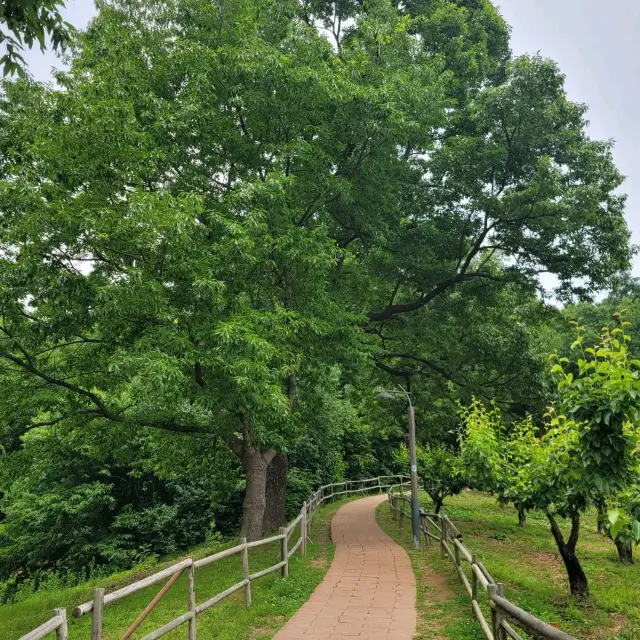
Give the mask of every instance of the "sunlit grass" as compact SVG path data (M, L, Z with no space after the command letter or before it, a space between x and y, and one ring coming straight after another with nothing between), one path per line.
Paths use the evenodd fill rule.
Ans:
M610 540L597 533L595 513L587 514L583 519L577 551L590 583L591 598L578 603L569 596L569 588L563 564L549 530L548 522L543 513L530 512L526 528L517 527L517 513L513 508L500 506L494 497L473 492L464 492L458 496L446 500L445 511L462 532L465 544L485 565L496 581L504 583L505 595L512 601L545 621L559 623L562 630L581 638L600 638L627 640L640 638L640 564L629 567L618 564L616 549ZM437 542L427 553L420 552L420 558L410 553L416 572L428 567L446 576L455 596L441 622L445 637L466 640L481 639L482 635L470 612L469 601L450 560L440 561ZM379 524L393 537L407 548L412 545L408 518L401 532L391 518L385 504L378 511Z

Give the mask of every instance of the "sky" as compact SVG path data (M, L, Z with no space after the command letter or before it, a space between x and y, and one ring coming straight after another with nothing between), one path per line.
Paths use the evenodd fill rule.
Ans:
M615 139L614 157L619 169L627 178L622 191L628 194L627 217L634 244L640 245L640 161L635 157L640 145L640 123L637 116L640 99L640 28L640 0L565 0L494 0L512 29L511 45L514 54L540 54L556 61L566 76L566 87L570 100L589 104L590 136L596 139ZM51 52L41 53L36 48L25 55L30 71L38 80L49 80L52 67L62 65ZM96 11L92 0L68 0L63 12L65 19L78 28L84 28ZM634 274L640 277L640 256L635 259Z
M634 244L640 245L640 160L637 155L640 148L640 122L637 115L640 96L640 2L635 0L496 0L497 5L512 28L511 46L514 54L537 53L556 61L565 75L569 100L589 104L590 137L598 139L611 139L615 141L614 158L619 169L627 177L622 189L628 196L626 214ZM634 261L634 275L640 277L640 255Z

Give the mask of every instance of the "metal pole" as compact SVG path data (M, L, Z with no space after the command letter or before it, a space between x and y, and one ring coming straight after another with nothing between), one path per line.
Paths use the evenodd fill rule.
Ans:
M418 480L417 467L416 444L416 434L414 410L408 395L409 403L408 413L409 419L409 443L411 466L411 501L412 523L412 529L414 546L415 550L420 548L420 518L418 502Z
M416 433L414 409L411 400L410 394L407 390L400 386L401 392L406 398L408 403L409 433L409 443L411 466L411 505L412 531L415 549L420 549L420 515L418 503L418 482L417 467L416 444ZM400 392L396 390L394 391L381 391L378 395L379 399L386 400L391 399ZM404 505L403 477L401 477L402 500ZM402 510L399 515L402 519L403 512Z

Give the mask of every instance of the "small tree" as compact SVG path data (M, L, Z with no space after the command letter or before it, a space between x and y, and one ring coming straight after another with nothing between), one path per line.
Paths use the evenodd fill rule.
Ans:
M550 523L552 533L566 568L572 595L584 596L589 594L587 577L576 554L581 515L590 503L622 493L637 482L638 454L638 404L640 397L640 361L628 359L627 346L631 339L625 332L626 322L616 313L616 327L611 330L604 326L599 346L583 348L583 328L578 326L578 337L572 347L581 351L576 363L556 356L552 372L559 376L558 388L559 396L558 409L552 408L545 414L546 426L544 435L538 438L530 425L513 427L517 448L523 452L525 462L519 470L519 480L511 483L514 494L511 498L530 502L545 512ZM500 478L499 466L508 455L500 436L503 430L497 410L488 411L477 401L464 413L465 427L461 448L477 469L479 461L489 460L490 478ZM626 531L633 521L619 514L613 525L612 538L616 541L619 533ZM569 536L565 537L557 521L558 517L568 518L572 524Z
M489 410L480 402L474 401L470 407L461 411L461 416L465 425L465 430L460 441L463 468L475 488L495 494L501 504L511 503L518 510L518 525L524 527L526 523L526 512L535 506L532 484L528 469L528 465L535 454L538 441L535 434L535 428L530 417L514 425L509 432L503 426L499 409L494 406Z
M475 402L463 412L464 430L461 439L461 449L464 463L478 480L482 481L484 468L486 472L484 478L485 486L493 487L500 500L513 503L518 508L525 505L529 508L535 506L545 511L551 526L551 530L566 567L572 595L588 595L588 585L586 576L575 553L578 538L581 512L588 505L583 495L571 485L572 474L566 468L577 467L573 453L575 437L574 423L570 423L564 416L550 415L550 429L543 438L537 437L530 419L511 428L512 435L509 441L503 435L506 429L496 408L489 410L479 401ZM572 527L569 539L565 541L557 521L557 516L570 518ZM520 453L522 464L506 468L512 449Z
M439 513L446 497L459 494L465 486L465 480L460 471L460 462L459 455L450 448L442 444L425 447L418 446L416 450L418 473L424 489L434 504L434 513ZM409 465L409 453L406 446L402 444L398 458L405 468Z
M603 326L599 343L589 347L584 346L584 327L572 322L579 334L571 348L579 351L577 362L573 364L566 358L560 358L552 370L560 376L559 387L562 410L576 421L579 446L579 461L582 471L585 488L597 506L601 506L611 499L621 499L626 508L613 510L608 516L608 530L617 548L621 563L632 563L633 524L636 518L633 495L637 487L639 450L638 445L638 427L640 400L640 360L631 359L629 353L630 335L625 332L630 323L623 319L622 313L615 312L613 327Z

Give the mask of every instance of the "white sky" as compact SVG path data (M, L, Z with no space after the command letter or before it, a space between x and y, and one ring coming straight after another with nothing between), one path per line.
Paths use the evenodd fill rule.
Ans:
M515 54L540 52L544 56L554 59L566 76L566 86L570 100L589 104L590 136L599 139L615 139L614 155L617 166L627 178L623 191L628 194L627 219L633 234L632 242L640 245L640 163L637 156L640 148L640 123L637 116L640 97L640 4L637 0L508 0L495 0L512 29L512 49ZM635 257L634 274L640 277L640 257Z
M616 142L614 154L618 167L628 178L623 190L628 194L627 219L633 233L633 242L640 245L640 163L636 157L640 144L640 126L637 115L640 98L640 0L610 0L604 4L601 0L495 0L512 29L512 48L515 54L537 52L556 61L567 78L566 85L570 99L590 105L590 133L592 137L602 139L613 138ZM28 51L25 56L32 74L39 80L49 80L51 68L61 64L51 52L41 53L37 50ZM63 12L66 19L80 29L97 13L92 0L69 0ZM634 274L640 277L640 256L635 261Z

